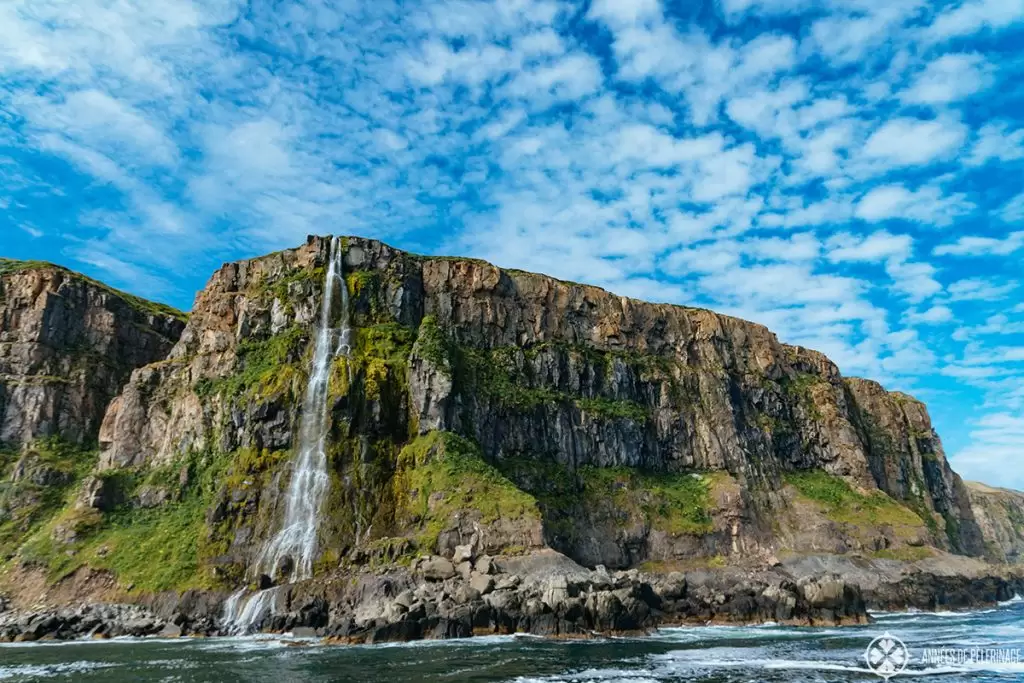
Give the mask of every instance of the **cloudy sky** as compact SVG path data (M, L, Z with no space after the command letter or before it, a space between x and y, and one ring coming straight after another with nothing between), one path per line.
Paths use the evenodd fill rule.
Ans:
M8 0L0 4L0 232L4 256L55 260L135 292L188 308L195 292L219 263L297 244L309 233L360 234L416 251L476 256L649 299L706 306L767 324L784 340L825 351L846 374L871 377L926 399L955 466L968 477L1024 488L1024 290L1020 282L1024 239L1024 0L719 0L700 2L593 0L589 2L434 0L427 2L292 0Z

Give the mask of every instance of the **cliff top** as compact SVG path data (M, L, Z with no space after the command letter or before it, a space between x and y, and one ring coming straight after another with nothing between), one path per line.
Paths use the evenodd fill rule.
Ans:
M134 309L146 315L169 317L183 322L187 320L188 314L168 305L143 298L114 288L102 282L70 269L53 263L37 260L19 260L0 257L0 279L18 273L35 270L57 272L78 280L121 299Z
M969 489L973 489L980 492L988 494L1004 494L1014 496L1024 496L1024 491L1020 491L1013 489L992 486L981 482L965 480L965 484Z

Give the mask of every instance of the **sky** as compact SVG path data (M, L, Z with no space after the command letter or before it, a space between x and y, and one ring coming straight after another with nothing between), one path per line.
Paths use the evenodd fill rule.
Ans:
M966 477L1024 489L1024 181L1024 0L768 0L666 1L433 0L429 2L292 0L6 0L0 7L0 255L56 261L128 290L185 308L220 263L300 244L307 234L356 234L424 253L463 255L588 283L642 299L703 306L766 324L784 341L822 350L848 375L869 377L926 401L955 468Z

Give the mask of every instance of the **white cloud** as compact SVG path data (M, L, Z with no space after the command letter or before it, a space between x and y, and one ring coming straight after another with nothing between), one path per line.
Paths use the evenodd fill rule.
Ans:
M999 412L986 415L977 421L970 434L970 444L953 456L951 463L965 478L1011 488L1024 489L1024 453L1021 446L1024 442L1024 415L1005 412Z
M893 166L909 166L922 165L950 157L960 148L966 136L966 128L962 123L949 119L923 120L903 117L890 120L877 129L867 140L863 151L866 157L887 163Z
M952 283L947 289L953 301L991 301L1003 299L1017 288L1016 282L997 283L991 279L980 277L962 279Z
M935 279L936 269L930 264L922 262L902 262L891 260L886 265L886 271L893 280L892 289L896 292L903 295L912 303L919 303L942 291L942 285Z
M997 238L974 236L964 236L952 243L937 246L933 251L934 255L978 256L991 255L1006 256L1024 247L1024 231L1016 231L1001 239Z
M977 132L971 154L964 160L968 165L977 166L993 161L1008 162L1024 158L1024 128L1009 131L1007 123L986 123Z
M915 310L911 310L906 313L904 317L909 324L916 324L935 325L949 322L954 319L953 311L948 306L940 305L936 305L922 311Z
M864 221L873 222L895 219L938 225L948 225L958 217L971 212L975 207L962 193L944 197L941 189L935 186L924 186L915 191L909 190L900 183L874 187L857 202L855 215Z
M1024 222L1024 191L1009 200L994 213L1004 222L1011 223Z
M859 236L848 233L840 233L830 238L826 244L827 256L828 260L834 263L849 262L875 262L894 259L900 262L910 257L913 241L909 235L897 235L884 231L877 231L864 236Z
M992 82L992 66L979 54L956 53L944 55L929 63L923 71L916 76L912 85L901 94L901 99L906 103L929 105L942 105L960 100L986 89Z
M969 0L954 6L937 16L927 30L929 37L935 40L941 40L973 34L983 29L997 30L1005 28L1024 19L1024 2L1020 0Z

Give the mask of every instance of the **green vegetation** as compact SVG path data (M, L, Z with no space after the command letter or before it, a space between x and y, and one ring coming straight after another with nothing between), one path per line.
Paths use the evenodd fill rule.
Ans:
M896 528L921 527L923 520L919 515L881 491L862 493L855 490L843 479L820 470L788 473L785 477L786 482L797 490L802 497L820 504L828 517L837 522L858 525L890 525Z
M94 450L82 448L55 438L37 440L20 453L12 449L0 449L0 562L14 554L21 542L55 515L67 502L70 492L95 463L96 455ZM21 471L16 482L11 474L16 463Z
M568 537L574 534L575 520L582 516L604 518L617 525L632 525L642 521L655 529L674 535L688 534L703 535L713 531L713 505L711 493L719 475L708 473L654 473L627 467L608 467L582 466L575 473L551 458L527 455L504 458L499 464L506 475L536 498L544 515L544 524L547 531L557 537Z
M648 411L642 406L632 401L618 400L612 400L604 398L596 398L594 399L576 399L576 405L585 412L608 418L628 419L640 423L644 422L648 416Z
M873 552L872 556L877 558L895 560L906 562L910 562L919 561L933 556L935 552L932 548L925 546L905 546L898 548L889 548Z
M198 381L194 389L198 395L203 396L219 393L231 398L246 396L263 400L273 398L294 390L298 383L304 381L304 365L301 361L308 343L307 333L302 327L295 325L274 336L261 340L246 339L238 345L236 370L227 377L213 380L207 379Z
M435 316L427 315L422 319L415 344L415 351L420 357L429 362L445 374L450 377L452 373L454 350L447 337L440 328Z
M649 416L649 411L635 402L599 397L591 398L573 395L553 388L531 386L529 355L516 347L505 347L487 350L459 346L454 349L454 372L455 384L459 391L481 395L494 401L502 407L518 411L529 411L545 405L574 404L580 409L603 419L628 419L643 423Z
M712 481L710 477L696 473L650 473L627 467L603 468L584 466L579 471L584 496L589 504L611 503L613 509L639 511L653 528L673 535L686 534L699 535L710 533L713 528L710 493Z
M793 378L785 376L779 381L784 392L798 401L801 406L807 411L807 415L813 420L820 420L822 416L818 408L813 394L814 388L825 382L822 378L816 375L808 373L797 373Z
M259 522L246 514L250 494L258 494L270 474L279 468L289 453L244 449L230 453L209 453L191 452L172 464L148 470L113 470L101 474L103 495L112 509L107 512L72 506L68 499L62 512L36 528L19 550L19 562L44 567L53 582L84 566L112 571L122 586L142 591L184 590L190 588L209 588L217 585L210 564L227 551L235 529L241 522L255 526ZM153 508L140 508L136 501L140 490L152 486L165 486L176 492L170 501ZM213 509L221 509L211 526L206 522Z
M54 269L60 271L69 276L84 282L121 299L141 314L148 316L173 318L183 322L187 320L187 314L167 305L150 301L142 298L116 289L82 274L52 263L41 261L23 261L4 258L0 258L0 277L7 275L29 270L42 269Z
M456 515L471 511L478 514L480 523L487 524L500 519L510 520L540 518L536 500L520 489L499 471L484 460L476 444L464 438L448 432L432 432L417 438L402 449L398 456L398 469L395 476L396 498L405 517L419 529L415 539L419 548L433 550L440 532L451 525Z
M350 362L363 371L363 387L368 400L380 400L388 381L394 379L401 388L407 387L406 375L408 359L414 343L413 331L402 325L391 322L355 329Z

